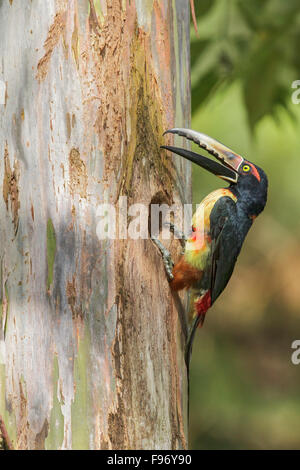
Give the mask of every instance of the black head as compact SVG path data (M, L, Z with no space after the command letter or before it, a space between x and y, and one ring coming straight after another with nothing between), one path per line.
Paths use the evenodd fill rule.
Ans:
M244 160L238 170L238 178L236 184L231 184L232 191L237 194L239 203L244 206L249 215L256 217L262 212L267 202L268 180L266 174L261 168L246 160Z

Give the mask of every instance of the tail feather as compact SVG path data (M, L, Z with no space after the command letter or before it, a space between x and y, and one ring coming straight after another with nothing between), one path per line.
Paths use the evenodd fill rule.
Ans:
M186 350L186 362L187 366L189 365L192 351L192 347L194 339L194 337L198 327L200 328L203 326L207 310L209 309L212 303L211 300L211 295L209 289L207 292L195 301L195 304L197 315L195 318L188 335Z

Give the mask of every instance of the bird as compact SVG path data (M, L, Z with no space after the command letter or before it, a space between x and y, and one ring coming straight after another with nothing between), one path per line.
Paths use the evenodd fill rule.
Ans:
M154 242L158 247L162 255L171 290L176 292L187 288L191 294L189 315L192 319L192 325L188 334L186 352L186 361L190 362L193 338L198 327L202 327L208 310L226 287L231 277L239 254L247 234L257 216L264 210L267 200L268 180L264 171L259 167L216 140L202 133L190 129L180 128L168 129L164 134L175 134L183 137L193 142L213 156L215 160L186 149L167 145L160 146L161 148L176 154L196 164L227 182L229 186L218 189L209 194L202 200L192 218L191 229L189 238L181 237L184 242L184 250L178 261L174 263L168 251L158 239L154 237ZM169 224L170 230L180 232L173 225Z

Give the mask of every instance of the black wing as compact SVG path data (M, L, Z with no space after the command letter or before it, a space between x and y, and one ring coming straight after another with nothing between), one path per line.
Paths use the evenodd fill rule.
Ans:
M238 224L236 204L230 197L225 196L219 199L214 206L210 215L210 235L212 240L211 245L211 266L209 276L209 280L212 302L213 303L225 288L232 274L240 250L240 246L238 232Z

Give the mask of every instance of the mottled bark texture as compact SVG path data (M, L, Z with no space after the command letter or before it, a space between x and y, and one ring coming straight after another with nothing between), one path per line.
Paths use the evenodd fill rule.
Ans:
M184 359L185 328L179 298L171 295L159 252L150 240L99 240L96 233L98 205L102 203L116 204L120 196L128 196L128 204L158 202L181 203L190 201L190 170L187 164L160 151L163 130L175 126L188 126L190 113L189 60L189 1L179 0L0 0L0 79L6 84L5 103L0 105L1 203L0 287L1 291L0 332L0 411L15 449L86 449L185 448L187 444L187 380ZM180 251L179 241L173 240L172 254Z

